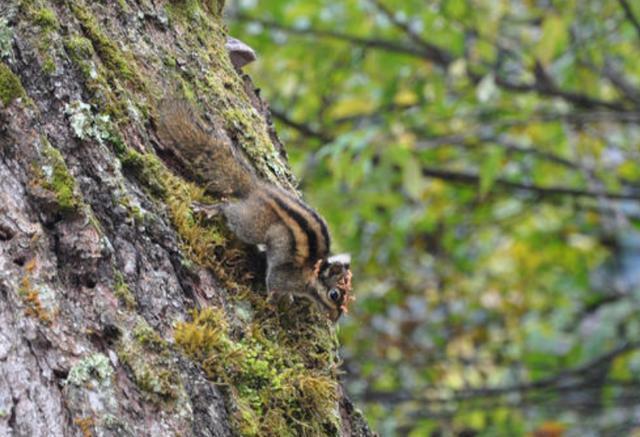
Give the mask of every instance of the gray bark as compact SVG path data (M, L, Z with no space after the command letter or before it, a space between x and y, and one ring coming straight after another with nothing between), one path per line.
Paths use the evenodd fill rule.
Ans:
M249 78L239 78L224 52L225 35L219 14L220 4L210 0L207 8L191 0L169 2L138 0L92 2L53 0L2 0L0 12L0 435L32 436L115 435L182 435L233 436L226 394L172 344L174 323L189 319L189 311L196 306L225 305L228 293L215 272L190 261L161 196L154 195L153 183L122 164L122 145L141 154L159 154L176 176L181 173L155 139L152 115L155 101L181 84L183 91L190 92L223 123L234 143L243 145L260 171L285 184L291 181L283 161L285 156L269 122L265 104L254 94ZM342 435L370 435L370 430L344 397L341 404ZM162 343L140 341L149 332L160 336ZM272 143L280 153L268 155Z

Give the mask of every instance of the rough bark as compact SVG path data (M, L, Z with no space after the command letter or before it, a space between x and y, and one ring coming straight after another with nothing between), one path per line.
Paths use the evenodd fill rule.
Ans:
M137 435L234 435L231 387L220 388L200 364L183 354L173 341L176 323L189 320L193 307L235 308L229 301L236 280L244 287L243 276L259 275L246 259L248 251L234 248L233 244L204 244L218 239L216 232L198 249L186 223L192 218L185 208L197 188L181 179L181 169L156 138L153 119L158 100L168 93L180 93L201 107L250 158L262 175L284 185L293 184L282 148L268 120L266 106L253 91L250 79L237 75L224 50L225 30L220 18L221 2L125 0L114 1L2 0L0 10L0 435ZM365 422L340 393L341 435L370 435ZM232 318L232 323L241 325L246 318ZM215 254L217 262L202 261Z

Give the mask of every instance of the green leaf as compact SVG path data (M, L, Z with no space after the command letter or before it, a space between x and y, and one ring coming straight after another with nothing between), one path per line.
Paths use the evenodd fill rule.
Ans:
M535 57L546 67L552 60L566 49L568 38L568 34L567 27L562 17L555 15L551 15L545 18L542 28L542 35L535 49Z
M491 191L502 167L502 162L504 158L504 149L497 147L492 147L487 152L486 156L481 165L480 172L480 184L479 188L480 196L483 197Z

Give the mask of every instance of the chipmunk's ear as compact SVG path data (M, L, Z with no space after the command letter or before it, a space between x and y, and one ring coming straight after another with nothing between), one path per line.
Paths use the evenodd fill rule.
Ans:
M332 256L327 259L327 263L331 265L332 264L339 264L344 266L348 268L350 267L351 259L351 258L350 254L343 253L345 254L339 254Z

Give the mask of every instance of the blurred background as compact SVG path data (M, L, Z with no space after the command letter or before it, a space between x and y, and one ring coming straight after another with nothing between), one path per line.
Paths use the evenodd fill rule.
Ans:
M329 221L338 250L352 252L357 300L339 326L348 391L381 435L552 436L640 435L640 3L634 0L547 1L367 0L314 1L304 0L236 0L227 5L229 32L255 49L260 58L247 69L267 100L306 197Z

